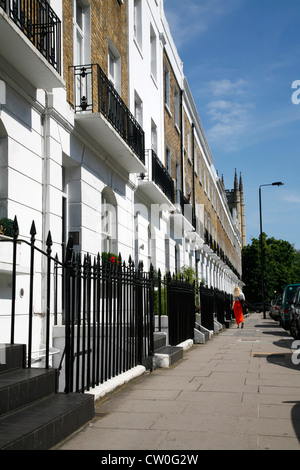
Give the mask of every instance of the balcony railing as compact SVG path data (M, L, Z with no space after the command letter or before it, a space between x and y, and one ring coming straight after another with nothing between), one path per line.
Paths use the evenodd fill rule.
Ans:
M60 75L61 72L61 22L46 0L0 0L0 6L24 34Z
M112 84L98 64L73 66L70 68L73 72L73 92L71 88L69 100L76 113L101 113L137 156L144 165L145 163L145 155L144 132Z
M174 188L174 183L172 178L162 163L159 159L154 151L152 149L152 181L154 181L164 193L173 204L175 197Z
M179 190L177 192L177 202L180 206L182 215L187 219L192 226L196 229L196 218L194 209L188 198Z

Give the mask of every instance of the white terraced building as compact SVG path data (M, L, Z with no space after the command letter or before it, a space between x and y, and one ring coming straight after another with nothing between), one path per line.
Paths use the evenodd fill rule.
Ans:
M105 252L120 254L126 262L130 256L137 265L141 260L146 271L152 263L156 270L178 272L183 265L195 268L199 279L208 285L230 293L236 284L241 284L241 250L245 240L245 216L242 180L238 181L233 169L234 189L229 200L222 179L218 175L184 71L164 14L163 0L73 0L27 1L0 0L0 218L18 219L19 238L29 240L32 220L36 228L36 245L44 249L49 231L52 237L52 251L61 259L64 254L69 235L73 236L75 251L94 255ZM9 243L1 243L0 248L0 341L9 342L10 303L12 254ZM23 341L22 315L28 309L29 285L28 246L19 242L16 292L18 323L15 341ZM44 342L44 316L46 301L43 293L46 264L40 256L35 258L35 268L40 274L36 281L40 287L34 297L34 339L37 350ZM37 9L25 9L25 3ZM39 24L33 28L34 20ZM5 239L5 229L1 237Z

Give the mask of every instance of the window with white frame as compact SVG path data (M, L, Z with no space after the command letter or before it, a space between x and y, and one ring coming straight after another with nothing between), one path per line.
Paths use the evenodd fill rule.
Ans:
M153 151L157 154L157 127L154 121L151 118L151 147Z
M191 163L191 133L192 132L188 131L187 136L187 148L188 158Z
M157 77L157 38L154 30L151 24L150 27L150 38L151 66L151 74L152 76L156 81Z
M110 39L108 39L108 76L109 80L113 83L114 88L116 89L119 94L121 94L121 58L119 53Z
M175 174L176 190L179 190L180 188L180 166L177 158L176 161Z
M73 47L74 65L82 65L90 63L90 6L88 0L73 0ZM90 103L91 97L91 90L90 75L82 77L78 74L76 77L75 94L76 92L76 104L78 104L84 99L86 103Z
M179 111L180 103L179 96L179 92L176 86L175 85L174 97L175 115L174 120L175 118L175 127L176 125L179 130Z
M202 167L201 158L201 154L199 153L198 171L199 182L202 182Z
M169 147L167 145L166 147L166 166L167 170L171 176L171 151Z
M194 169L196 174L198 175L198 155L196 145L194 147Z
M142 0L134 0L134 36L136 41L140 48L142 48Z
M165 104L170 110L170 72L168 67L166 63L165 65L164 77L165 81Z
M101 228L102 244L101 248L103 252L112 253L117 254L117 206L116 199L111 188L107 187L102 191L102 199L101 222Z
M135 94L135 105L134 103L135 109L135 118L141 127L143 127L143 103L136 91Z
M74 53L74 65L79 65L88 63L90 60L90 5L88 0L73 0L73 23Z

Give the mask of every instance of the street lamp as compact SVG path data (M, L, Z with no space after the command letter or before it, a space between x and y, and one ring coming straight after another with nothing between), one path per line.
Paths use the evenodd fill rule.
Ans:
M261 269L262 289L262 295L263 313L263 317L265 320L266 316L265 306L264 285L264 258L263 251L262 230L262 220L261 199L261 187L266 186L281 186L285 184L281 182L273 182L275 183L268 184L264 184L259 186L259 203L260 223L260 244L261 264Z

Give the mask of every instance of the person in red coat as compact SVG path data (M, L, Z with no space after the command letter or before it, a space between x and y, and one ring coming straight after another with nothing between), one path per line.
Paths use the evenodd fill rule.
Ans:
M243 302L245 301L245 297L244 295L238 286L236 286L233 293L233 303L232 307L236 321L238 329L240 324L242 329L244 327L243 306Z

